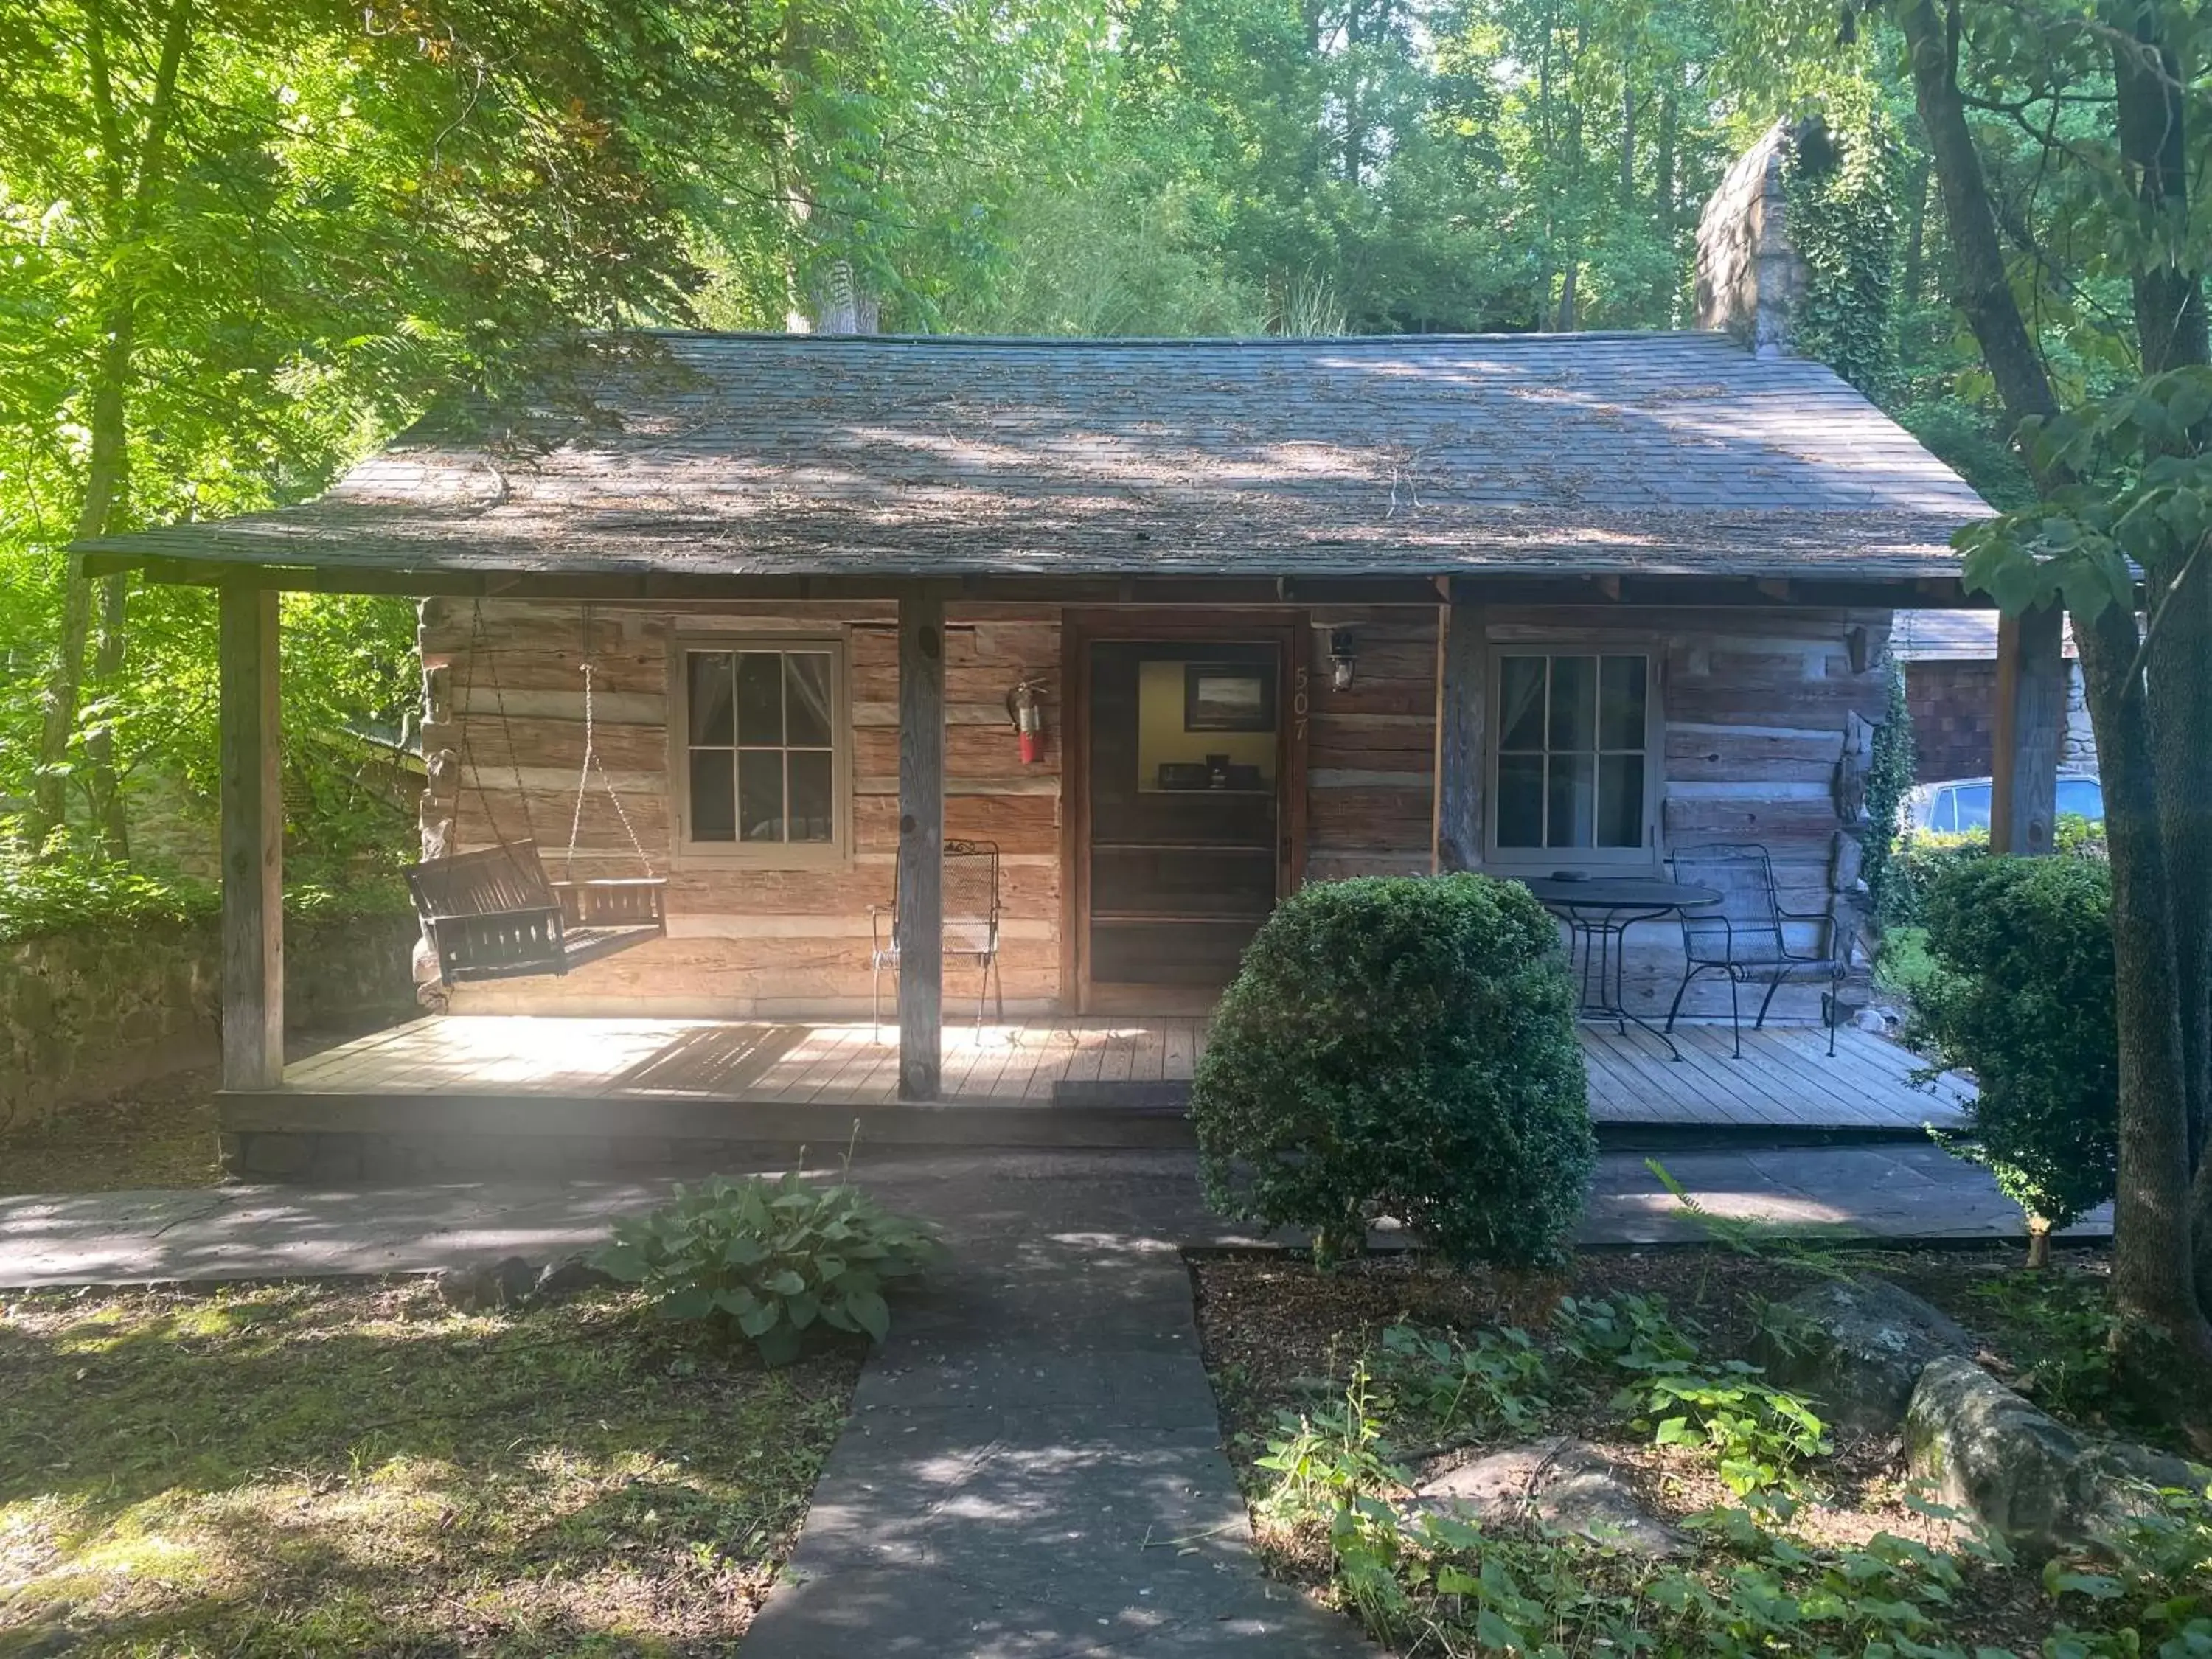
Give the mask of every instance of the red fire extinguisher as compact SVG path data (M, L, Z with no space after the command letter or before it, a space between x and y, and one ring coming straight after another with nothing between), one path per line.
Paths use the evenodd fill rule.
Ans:
M1020 761L1024 765L1036 764L1043 759L1044 747L1043 713L1039 681L1024 677L1006 694L1006 705L1018 742Z

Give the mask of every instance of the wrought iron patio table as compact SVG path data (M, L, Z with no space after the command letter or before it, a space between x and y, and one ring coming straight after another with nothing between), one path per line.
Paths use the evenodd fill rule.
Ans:
M1570 927L1571 962L1579 981L1579 1014L1584 1018L1611 1019L1623 1036L1631 1023L1659 1040L1677 1062L1682 1057L1668 1033L1624 1006L1625 933L1634 924L1665 919L1686 908L1717 902L1722 896L1715 888L1656 878L1595 878L1565 879L1555 876L1527 879L1525 884L1535 897Z

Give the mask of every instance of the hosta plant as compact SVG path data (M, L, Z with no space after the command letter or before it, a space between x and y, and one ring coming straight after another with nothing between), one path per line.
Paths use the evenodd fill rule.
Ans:
M886 1212L856 1186L811 1183L793 1172L775 1180L715 1176L698 1186L678 1186L671 1200L645 1216L620 1221L594 1263L617 1280L643 1286L669 1320L708 1322L750 1340L769 1365L784 1365L798 1357L805 1332L817 1325L881 1341L890 1328L885 1286L918 1273L941 1256L942 1247L925 1223Z

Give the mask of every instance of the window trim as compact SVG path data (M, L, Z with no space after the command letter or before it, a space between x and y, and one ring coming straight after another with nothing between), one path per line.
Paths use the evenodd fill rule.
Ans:
M667 726L672 864L681 868L846 869L854 864L853 752L855 740L850 699L850 629L840 626L831 630L701 629L672 634L669 641ZM829 842L695 842L690 839L691 821L688 653L698 652L736 653L746 650L822 650L830 657L833 836Z
M1663 811L1665 794L1664 641L1656 636L1610 633L1603 635L1544 635L1488 641L1485 667L1481 847L1484 864L1514 874L1581 869L1607 873L1650 873L1662 869L1665 854ZM1646 660L1644 808L1644 844L1637 848L1499 848L1497 842L1504 659L1508 657L1642 655Z

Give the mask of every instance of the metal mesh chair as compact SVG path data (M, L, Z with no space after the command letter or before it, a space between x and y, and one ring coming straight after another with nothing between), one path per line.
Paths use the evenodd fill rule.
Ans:
M1809 914L1782 908L1768 849L1759 844L1717 843L1670 853L1668 865L1676 881L1714 889L1721 895L1715 902L1684 908L1680 915L1686 969L1670 1007L1665 1030L1672 1033L1684 998L1693 981L1706 973L1723 973L1729 981L1735 1057L1741 1058L1738 986L1764 981L1766 988L1753 1027L1761 1029L1777 991L1785 983L1827 983L1829 995L1824 1009L1830 1055L1835 1054L1838 998L1849 968L1832 908ZM1820 923L1819 943L1810 953L1790 949L1785 924L1791 921Z
M994 842L951 840L944 843L941 887L943 956L974 959L980 971L976 1024L982 1024L986 1000L995 988L997 1018L1004 1023L1003 987L998 967L1001 903L999 848ZM897 971L901 955L896 925L897 892L895 878L894 900L890 907L871 906L872 1021L880 1024L880 980L884 970Z

